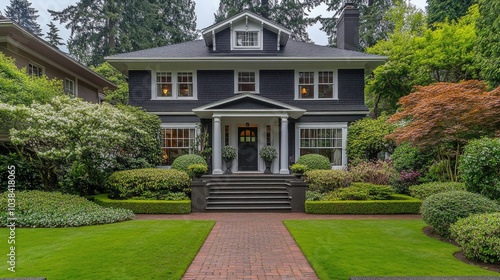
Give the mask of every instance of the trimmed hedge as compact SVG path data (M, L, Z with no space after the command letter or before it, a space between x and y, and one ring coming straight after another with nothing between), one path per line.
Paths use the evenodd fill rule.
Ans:
M393 195L394 200L383 200L375 201L377 200L363 201L306 201L305 208L306 213L311 214L370 214L418 214L421 206L421 200L416 199L403 195Z
M330 170L332 169L331 164L328 158L324 156L317 154L308 154L300 156L296 163L301 164L307 166L307 170Z
M323 193L330 192L336 189L344 187L348 187L352 181L352 177L350 173L346 171L342 170L310 170L305 173L306 178L305 181L308 185L308 190L313 191L317 191Z
M189 192L191 180L186 172L177 170L156 168L150 168L146 169L138 169L121 171L113 173L108 179L107 188L110 192L110 198L125 199L135 197L142 197L153 198L161 200L170 193L175 192Z
M186 172L190 177L194 177L195 176L194 172L193 172L189 170L189 166L193 165L194 164L200 164L206 166L207 166L206 160L202 157L200 155L192 154L187 154L179 157L175 159L171 166L171 169L176 170L178 170Z
M499 206L496 202L481 195L464 191L449 191L432 195L423 201L421 210L423 221L432 227L435 232L444 237L448 237L450 233L449 230L450 226L461 218L465 218L472 214L490 213L500 211Z
M500 213L490 213L486 214L476 214L459 220L454 224L450 228L451 235L462 248L468 258L478 260L487 263L500 263Z
M416 185L409 187L410 195L416 198L423 200L428 197L434 194L443 192L448 191L454 191L465 190L465 184L458 182L432 182L423 184Z
M108 207L128 209L132 211L136 214L186 214L191 212L191 201L189 200L174 201L156 200L115 200L108 198L107 194L102 194L94 197L94 201L95 203L104 207Z

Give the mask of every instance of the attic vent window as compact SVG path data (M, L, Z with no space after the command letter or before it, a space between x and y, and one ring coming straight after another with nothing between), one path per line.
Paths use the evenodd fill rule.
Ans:
M259 39L258 41L259 36L259 32L257 31L236 31L236 41L235 43L236 47L258 47L259 45Z

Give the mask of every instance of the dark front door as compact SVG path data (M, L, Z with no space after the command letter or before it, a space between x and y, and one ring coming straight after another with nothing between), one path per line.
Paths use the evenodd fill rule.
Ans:
M257 131L257 127L239 127L238 130L238 171L258 171L258 154Z

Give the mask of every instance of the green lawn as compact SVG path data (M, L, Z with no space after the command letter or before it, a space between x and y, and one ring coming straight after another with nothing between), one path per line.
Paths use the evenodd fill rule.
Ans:
M0 236L6 246L2 245L0 278L5 277L46 277L51 280L72 279L180 279L195 256L215 223L211 221L166 221L136 220L113 224L75 228L44 228L38 229L22 228L16 230L16 248L17 264L15 273L8 271L7 260L8 248L7 243L9 231L4 228L0 229Z
M425 235L421 230L425 225L422 221L416 220L302 220L284 222L301 249L321 279L349 279L349 276L466 276L491 275L500 276L500 274L466 264L454 258L453 253L459 251L458 247L436 240Z

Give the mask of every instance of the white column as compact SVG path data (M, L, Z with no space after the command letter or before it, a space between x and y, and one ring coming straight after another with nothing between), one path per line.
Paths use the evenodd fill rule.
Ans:
M280 163L280 174L289 174L288 163L288 117L282 117L281 120L281 136Z
M212 154L213 162L213 174L223 174L223 172L221 168L222 167L221 150L221 122L220 117L214 117L213 120L213 156Z

